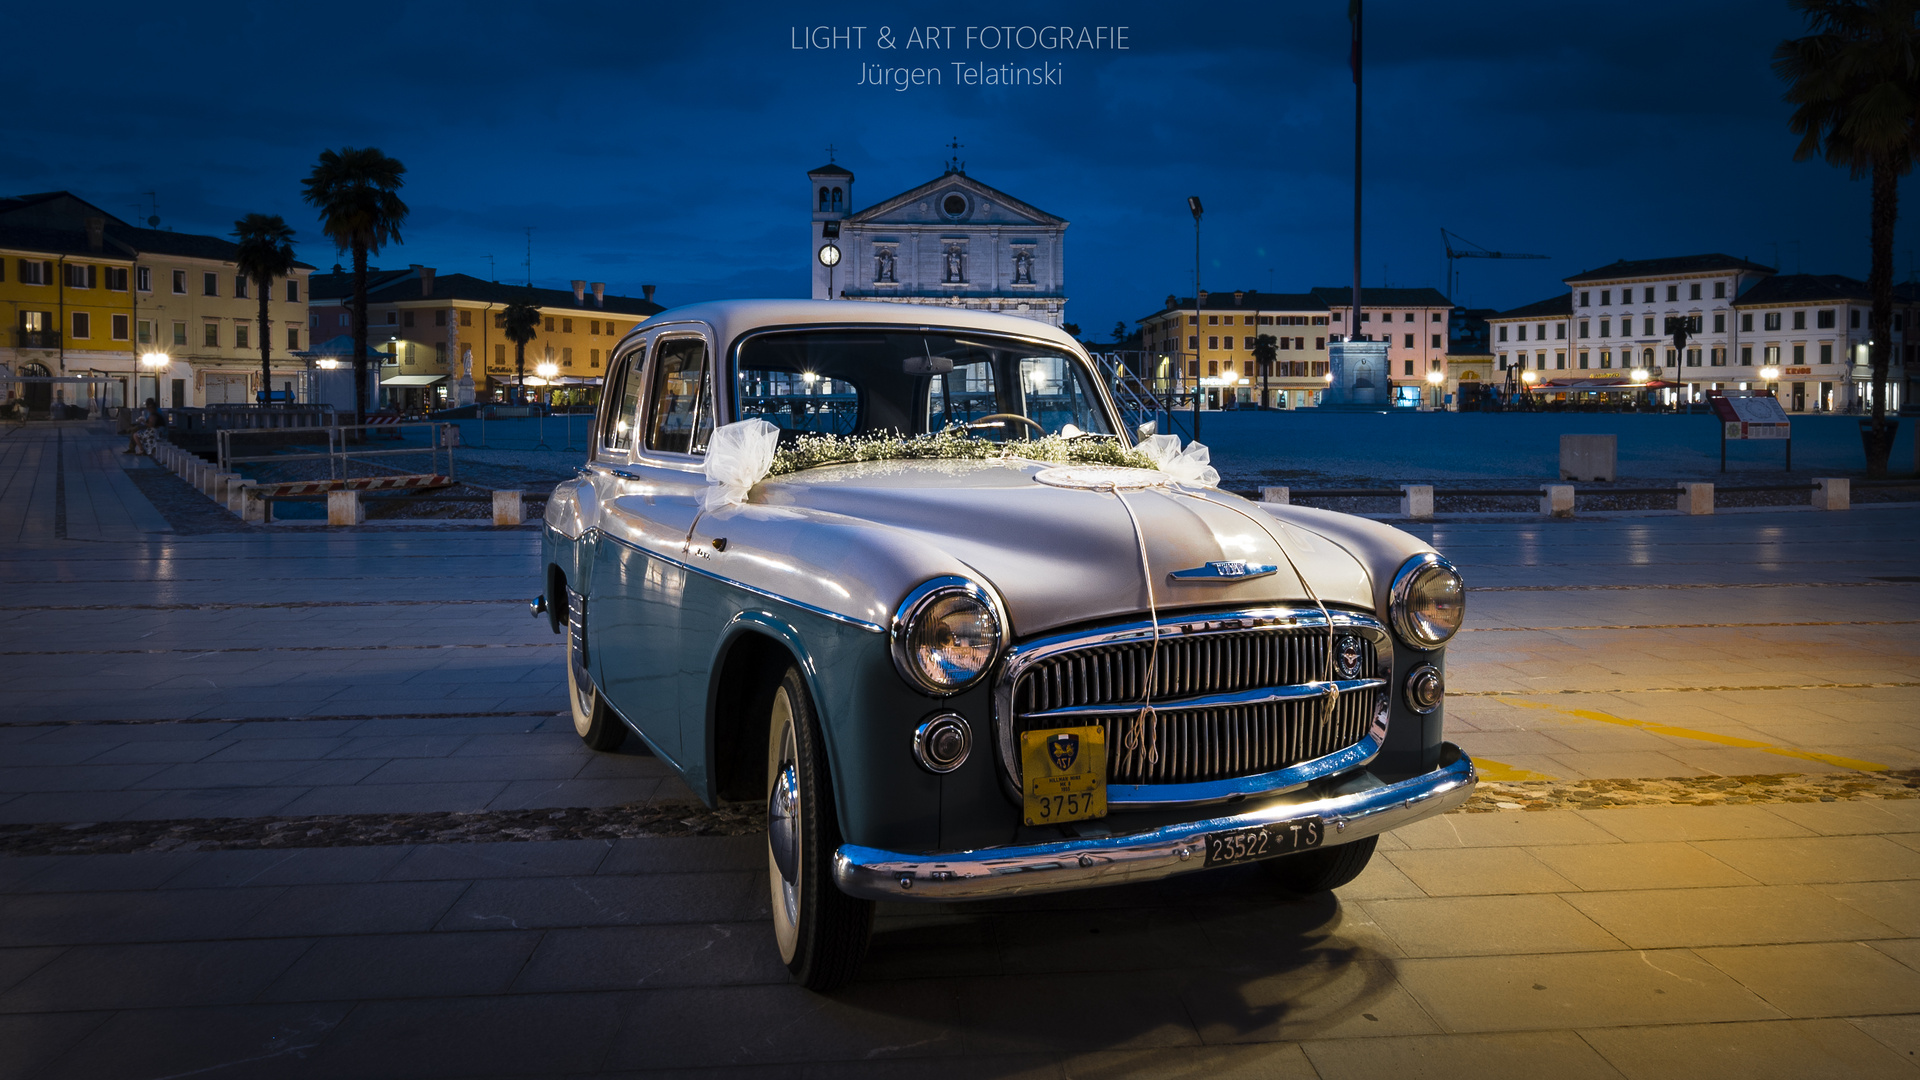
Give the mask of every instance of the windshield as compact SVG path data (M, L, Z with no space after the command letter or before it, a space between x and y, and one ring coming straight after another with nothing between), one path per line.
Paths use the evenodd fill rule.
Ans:
M764 418L789 432L849 435L876 433L927 434L960 428L990 439L1025 439L1045 435L1113 435L1113 430L1084 361L1063 350L992 337L875 329L776 332L750 338L737 349L734 370L734 419Z

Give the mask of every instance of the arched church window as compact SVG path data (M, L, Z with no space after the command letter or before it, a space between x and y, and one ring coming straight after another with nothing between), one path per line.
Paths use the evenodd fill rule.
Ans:
M833 187L831 194L831 200L832 210L837 211L842 209L843 196L842 189L838 187Z
M819 210L824 211L828 210L830 194L828 187L822 186L819 190Z

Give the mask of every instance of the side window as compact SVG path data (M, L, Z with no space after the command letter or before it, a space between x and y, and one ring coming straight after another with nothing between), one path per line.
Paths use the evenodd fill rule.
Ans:
M678 338L665 341L656 346L646 449L672 453L704 452L712 424L707 355L704 339Z
M639 372L645 353L642 347L625 356L611 374L607 395L610 408L603 430L605 434L601 444L606 450L624 452L631 448L635 429L642 382Z

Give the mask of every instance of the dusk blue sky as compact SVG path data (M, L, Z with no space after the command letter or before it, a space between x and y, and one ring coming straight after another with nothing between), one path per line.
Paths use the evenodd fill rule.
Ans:
M1351 281L1352 88L1345 3L947 5L386 3L156 5L107 3L21 6L12 16L8 107L0 124L0 194L67 188L128 219L146 215L149 190L167 227L223 235L244 212L280 213L300 231L302 258L324 268L340 260L299 198L299 182L323 147L375 145L408 165L406 242L374 260L523 281L529 225L536 284L603 279L616 294L655 283L665 304L721 297L803 295L807 287L807 172L837 146L861 208L939 175L953 137L971 176L1067 219L1067 318L1100 335L1192 290L1193 231L1185 196L1204 198L1204 286L1292 290ZM1506 308L1554 294L1560 277L1618 259L1718 251L1808 272L1867 273L1867 185L1818 162L1797 163L1769 53L1777 40L1803 32L1782 3L1759 0L1572 5L1371 0L1367 8L1367 284L1443 286L1442 225L1493 249L1552 254L1551 261L1463 262L1459 303ZM1126 26L1126 51L994 52L963 47L966 25ZM999 89L952 85L952 62L1057 64L1063 86ZM897 92L857 86L861 63L939 66L948 85ZM955 25L953 48L926 52L878 49L879 27L901 36L913 23ZM862 51L794 51L794 27L866 25ZM1904 279L1919 251L1913 206L1900 225L1896 271ZM73 63L79 43L108 63Z

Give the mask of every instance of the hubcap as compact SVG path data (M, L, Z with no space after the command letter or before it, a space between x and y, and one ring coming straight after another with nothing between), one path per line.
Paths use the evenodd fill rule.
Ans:
M795 819L798 795L796 769L790 764L776 776L768 806L768 830L770 850L774 861L783 880L789 882L796 880L799 861L799 840L798 825Z
M769 873L776 937L784 962L793 962L799 941L801 857L803 820L798 787L796 743L792 705L784 688L775 691L770 709L767 769L768 783L768 851Z

